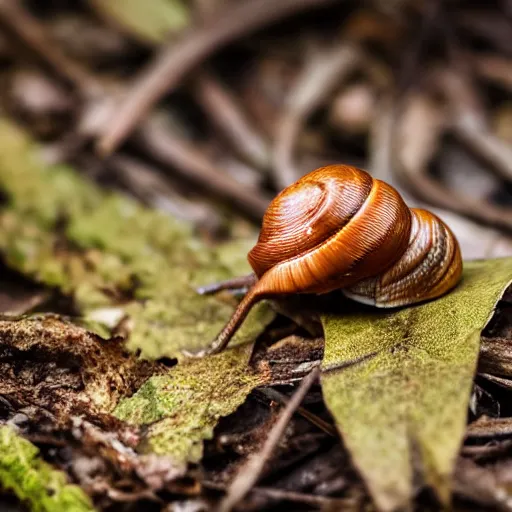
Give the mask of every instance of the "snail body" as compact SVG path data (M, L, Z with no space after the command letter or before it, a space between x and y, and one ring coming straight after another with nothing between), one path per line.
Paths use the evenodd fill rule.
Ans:
M229 321L206 353L217 353L225 347L254 304L263 299L293 294L322 294L341 289L344 294L354 300L382 308L410 305L441 296L456 286L462 275L462 260L459 245L451 230L435 215L425 210L408 207L395 189L381 180L374 179L365 171L346 165L331 165L313 171L279 193L270 204L264 216L258 241L247 257L253 270L252 285Z

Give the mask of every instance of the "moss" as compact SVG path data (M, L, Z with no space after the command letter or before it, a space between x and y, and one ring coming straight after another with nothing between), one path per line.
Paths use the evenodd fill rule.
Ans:
M11 491L23 502L27 504L32 512L89 512L95 510L89 499L78 486L69 484L66 475L62 472L54 469L40 458L38 449L28 441L17 435L12 428L5 426L0 428L0 486L5 490Z

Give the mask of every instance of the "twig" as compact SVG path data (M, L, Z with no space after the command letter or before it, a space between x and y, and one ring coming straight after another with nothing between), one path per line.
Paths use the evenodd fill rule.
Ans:
M144 150L165 165L170 165L186 177L238 205L242 211L259 220L267 207L269 199L262 196L260 191L241 184L214 166L192 145L176 136L162 124L158 115L153 115L140 125L136 142ZM13 28L26 45L44 62L52 66L62 79L71 83L78 92L89 99L83 110L82 124L87 125L87 117L93 118L94 122L74 138L74 147L80 147L79 139L98 135L103 128L102 117L112 111L113 97L109 90L86 69L65 56L47 35L41 24L19 5L5 0L0 0L0 17ZM115 92L121 95L124 89L118 85Z
M476 73L487 80L495 83L511 91L512 91L512 59L503 57L503 56L491 54L480 54L472 56L470 54L467 58L471 60L475 68Z
M488 224L500 226L512 230L512 209L495 206L479 199L470 197L454 190L449 190L439 182L428 175L428 165L430 160L437 151L440 138L444 130L444 116L435 103L422 93L414 96L411 95L399 121L399 132L394 135L392 153L395 159L395 167L408 186L416 196L431 204L466 216Z
M271 430L260 452L251 456L233 480L229 487L226 495L219 505L218 512L229 512L244 498L257 481L265 464L270 457L274 449L281 438L289 422L313 383L319 376L320 370L317 366L303 381L280 415L277 421Z
M466 438L494 437L497 436L512 435L512 418L496 418L494 419L480 419L468 425L466 432Z
M32 51L40 56L55 72L69 83L82 92L86 91L91 94L100 92L100 87L96 79L79 64L69 58L55 46L40 23L27 11L18 2L10 0L0 0L0 20L20 38Z
M271 198L265 197L259 189L242 184L213 165L196 149L188 142L172 134L165 126L163 120L154 115L143 122L141 128L135 135L134 142L141 148L159 162L171 166L185 178L197 182L212 191L220 197L228 199L253 218L259 220L263 215Z
M479 375L484 378L508 390L512 390L512 380L506 377L501 377L487 373L480 373L479 371Z
M297 413L299 414L326 433L334 437L338 437L338 432L335 426L329 423L300 405L297 409ZM265 388L257 390L268 398L285 405L289 402L289 398L283 394L272 388Z
M217 17L207 21L205 25L190 32L179 42L173 42L165 46L157 57L141 74L135 82L128 97L123 101L97 145L98 149L102 154L108 154L114 151L140 120L162 96L172 91L186 74L203 61L216 50L241 36L246 35L296 13L334 3L337 0L253 0L246 0L240 3L229 3L226 12L219 12Z
M357 501L352 498L335 498L317 495L309 494L279 489L264 487L258 487L252 490L258 494L262 494L270 498L290 501L321 508L323 510L344 510L357 509Z
M375 116L370 129L369 152L369 168L373 177L387 182L393 185L392 156L393 128L396 118L395 104L393 96L389 95L383 98L378 106L378 112Z
M264 487L254 487L248 492L251 494L258 494L273 499L293 502L320 508L323 510L350 510L352 507L357 508L357 498L335 498L318 495L308 494L280 489ZM205 487L216 490L224 490L227 488L224 485L208 481L201 482Z
M502 454L509 452L512 448L512 440L507 439L496 443L497 442L491 440L484 445L464 445L461 449L461 455L471 457L472 459L481 461L485 459L494 458Z
M208 227L212 231L219 228L222 222L218 214L204 202L199 203L189 200L177 192L169 182L155 169L146 163L126 155L116 154L107 161L108 167L113 170L116 176L131 193L145 203L186 221Z
M490 164L500 176L508 180L512 180L512 146L494 136L489 130L482 105L477 93L467 79L452 70L443 69L433 73L433 84L438 87L447 99L453 115L452 123L454 132L470 151Z
M196 99L206 112L213 123L231 144L232 149L252 165L257 168L263 170L267 169L269 164L269 152L268 145L252 125L232 94L211 73L203 72L196 78L194 90Z
M274 181L279 189L286 187L295 181L300 176L293 161L293 151L297 137L305 121L311 113L322 104L333 90L340 85L361 61L362 57L356 46L344 41L328 51L322 48L318 54L313 55L309 62L305 65L287 99L287 104L278 124L273 154Z
M476 118L473 118L468 115L457 119L454 126L454 132L462 143L476 156L488 162L499 174L502 177L509 181L512 181L512 146L511 146L491 133L485 126L480 124Z

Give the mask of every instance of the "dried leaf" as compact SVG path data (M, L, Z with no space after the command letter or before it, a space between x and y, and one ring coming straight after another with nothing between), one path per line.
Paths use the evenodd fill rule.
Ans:
M407 503L411 499L413 469L421 468L425 482L433 487L441 500L445 503L449 500L453 468L464 433L472 382L477 362L480 334L490 317L497 302L512 278L512 258L466 263L462 282L453 292L438 300L407 309L385 311L365 308L339 316L330 315L323 318L326 341L322 382L325 399L357 467L361 472L378 507L383 510L393 510Z
M71 415L91 415L111 412L121 397L131 395L157 368L154 363L140 360L125 351L121 338L106 340L75 325L52 316L27 318L0 318L0 387L3 397L20 405L33 405L52 413L56 421L66 422Z
M190 14L186 5L182 0L153 0L149 2L142 2L138 0L89 0L90 5L103 17L115 24L130 35L145 43L162 43L167 36L186 27L189 23Z
M22 501L30 506L30 510L34 512L53 512L58 511L91 512L95 510L89 499L78 486L68 484L66 475L62 472L55 470L38 457L38 449L28 441L18 436L11 427L3 426L0 430L0 487L10 490Z

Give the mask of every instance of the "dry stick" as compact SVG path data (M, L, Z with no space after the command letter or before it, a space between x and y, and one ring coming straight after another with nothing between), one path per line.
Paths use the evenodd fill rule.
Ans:
M395 167L410 189L416 196L429 203L488 224L501 226L507 229L512 229L512 210L508 208L497 207L486 202L446 188L439 182L428 175L427 168L430 160L436 152L439 141L444 129L443 122L444 116L427 95L418 95L409 97L409 104L404 108L398 123L401 133L394 134L392 154L395 160Z
M156 58L141 74L135 82L128 97L123 101L98 144L98 150L104 154L111 153L121 143L140 120L162 96L172 91L184 76L219 48L241 36L246 35L296 13L334 3L337 0L246 0L241 3L229 3L225 12L219 12L215 19L208 20L205 25L190 32L180 41L170 43L164 47Z
M258 494L262 494L270 498L290 501L321 508L321 510L356 510L357 501L353 498L336 498L318 495L308 494L280 489L262 487L258 487L252 490Z
M512 180L512 146L493 135L488 128L483 109L479 97L469 82L462 77L460 73L456 73L452 70L441 70L434 74L433 78L438 86L448 99L451 109L454 114L453 131L460 141L464 143L469 150L490 164L500 176L508 180Z
M231 144L232 148L249 163L258 169L263 170L267 169L269 165L269 150L266 142L251 124L236 100L227 88L223 86L215 76L206 72L201 72L195 81L194 88L195 98L209 116L211 120Z
M297 413L299 414L326 433L334 437L338 437L338 432L335 426L319 417L319 416L313 413L301 406L297 408ZM268 398L283 404L289 403L289 398L283 394L272 388L270 388L257 390Z
M257 481L265 465L283 434L294 413L300 405L304 397L313 383L318 377L321 369L317 367L305 378L280 415L277 421L269 433L260 453L252 455L241 469L230 485L226 495L219 505L218 512L229 512L241 501L254 485Z
M156 169L146 163L129 156L121 154L116 154L108 160L109 167L114 171L117 178L143 202L171 214L176 217L195 224L205 225L213 229L219 228L222 221L217 213L207 203L190 200L179 194L168 180Z
M461 455L470 457L475 460L482 460L496 457L496 456L510 451L512 447L512 440L506 439L497 443L493 440L489 441L484 445L465 445L461 447Z
M282 189L294 182L299 176L293 160L293 150L298 136L306 119L322 104L333 90L340 85L361 61L362 57L360 51L350 43L345 41L328 51L321 49L319 54L315 54L305 66L297 79L295 86L289 94L285 109L278 123L273 154L273 164L274 180L278 188Z
M509 390L512 389L512 380L508 378L504 377L501 377L487 373L479 373L479 375L488 380L504 388ZM484 254L484 258L488 258L488 256Z
M480 54L476 55L467 55L466 58L472 62L475 68L476 73L487 80L495 83L511 91L512 91L512 59L503 57L499 55L487 54Z
M400 169L403 175L407 180L407 184L415 196L429 203L483 223L495 226L500 226L508 230L512 230L512 210L508 208L496 207L484 201L478 200L445 188L442 184L429 176L426 169L413 169L400 164Z
M262 495L275 500L284 500L297 503L319 507L323 510L352 510L357 504L357 499L353 498L335 498L326 496L309 494L281 489L270 488L266 487L254 487L248 492L251 493ZM224 485L204 480L203 485L208 488L216 490L224 490L227 488Z
M41 57L51 68L68 82L82 92L85 90L90 93L100 93L102 88L98 82L87 70L65 55L58 48L53 45L44 29L37 20L26 11L19 2L8 0L0 0L0 20L16 33L19 38L24 42L26 46Z
M270 200L257 189L243 185L211 164L208 159L189 143L173 135L160 121L158 115L153 115L148 119L142 122L139 128L137 143L154 158L178 171L185 177L200 183L220 196L233 202L252 217L260 220ZM66 81L72 83L76 90L91 101L89 108L99 99L108 103L113 99L104 85L86 69L67 57L53 42L39 22L19 5L14 8L8 0L0 0L0 20L7 24L29 48L48 64ZM93 130L93 135L97 135L96 131L103 128L97 125ZM116 93L122 94L122 87L117 87Z
M490 164L500 176L509 181L512 181L512 146L490 132L486 126L478 121L480 120L467 114L469 115L463 116L457 118L454 125L454 132L467 149Z
M174 169L187 179L192 179L201 183L221 197L231 200L242 210L249 214L253 219L260 220L271 200L255 188L242 184L227 174L222 172L212 164L188 142L177 137L173 137L165 127L161 119L156 116L151 116L150 118L142 122L142 127L135 134L134 141L148 152L157 160L163 163L172 163Z
M370 129L369 152L369 168L374 178L382 180L392 185L395 180L392 168L392 150L393 128L396 118L396 110L392 96L389 94L383 98L378 106L377 112Z
M269 152L266 141L259 134L246 117L237 101L227 88L223 86L212 72L203 71L194 79L193 90L197 101L203 108L214 124L224 135L231 145L232 149L257 169L264 170L269 166Z
M479 420L468 425L465 436L467 438L492 437L504 435L512 435L512 418L495 418L497 419Z

